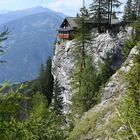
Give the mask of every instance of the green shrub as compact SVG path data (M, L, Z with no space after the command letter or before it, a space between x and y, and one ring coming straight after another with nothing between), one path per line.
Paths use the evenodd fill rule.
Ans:
M48 105L45 98L42 94L38 93L35 94L31 97L26 97L20 93L19 94L19 90L13 91L12 89L7 91L7 93L5 92L0 96L0 139L5 140L63 140L64 138L62 127L63 123L62 117L57 115L49 110ZM28 108L23 108L21 101L26 100L26 99L31 100L31 102L27 101L31 107L29 108L30 110L27 110ZM23 110L26 110L27 116L27 117L21 120L20 117ZM5 87L7 88L7 86L5 86L0 88L1 93L6 90L5 89Z
M129 54L131 50L136 44L137 43L133 40L135 39L131 39L126 41L125 42L123 50L123 53L125 60Z

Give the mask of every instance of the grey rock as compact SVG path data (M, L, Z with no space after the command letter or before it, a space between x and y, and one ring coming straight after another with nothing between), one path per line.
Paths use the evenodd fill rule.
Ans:
M102 93L102 99L101 99L102 101L110 99L115 96L116 96L117 93L122 93L120 94L124 95L126 91L125 84L123 79L123 75L129 71L133 65L133 58L138 52L137 47L134 47L131 51L127 59L123 65L111 78L109 82L105 87Z
M122 31L116 34L112 33L110 33L96 34L96 37L94 37L92 43L91 41L91 45L87 45L86 50L87 54L90 54L92 57L93 65L98 69L100 65L104 63L107 57L109 56L109 58L113 58L113 67L116 69L118 69L121 65L123 61L123 59L122 50L124 41L127 37L127 32L122 32ZM73 93L71 85L71 81L74 70L75 59L74 58L74 41L67 41L60 44L56 44L55 54L53 58L52 67L53 74L54 76L54 80L57 76L59 82L61 86L64 90L63 91L64 102L66 105L65 113L69 112L68 107L70 103L71 105L71 98ZM119 77L116 77L114 74L114 78L117 79L111 83L109 83L105 89L105 93L102 96L102 100L105 100L110 98L117 89L116 85L119 80ZM95 33L92 33L92 37L93 35ZM124 86L120 87L123 88L123 87ZM110 94L107 93L110 92Z

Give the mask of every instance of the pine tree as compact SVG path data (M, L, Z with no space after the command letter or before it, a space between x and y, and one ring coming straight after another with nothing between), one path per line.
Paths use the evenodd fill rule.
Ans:
M114 13L118 14L122 12L120 11L118 11L118 9L122 3L121 4L120 0L109 0L109 11L108 9L109 13L110 17L109 15L110 19L109 23L111 26L111 21L113 14Z
M53 95L53 91L54 79L52 73L52 62L51 57L49 57L46 63L45 73L46 77L46 90L44 91L44 95L47 97L49 105L51 103Z
M125 22L130 22L130 23L134 21L135 19L136 21L136 15L134 11L133 2L132 0L128 0L125 6L124 12L125 10L124 15L123 17Z
M54 92L52 106L53 110L57 113L56 114L62 115L63 113L63 100L62 93L62 89L59 84L58 79L57 77L54 82L54 91L53 89Z
M77 14L77 22L78 26L77 33L75 37L75 46L77 46L76 48L77 50L75 51L79 53L74 53L78 56L76 57L80 57L77 59L80 59L81 71L85 66L85 49L86 45L90 43L90 33L89 29L86 24L87 19L89 15L88 16L88 12L85 6L84 1L83 2L83 6L80 10L80 12L81 13Z
M80 117L80 115L86 111L87 111L93 106L97 103L97 93L96 95L97 89L97 84L96 86L97 80L97 72L95 68L92 65L91 57L87 57L89 58L86 58L86 61L84 69L83 68L82 73L79 68L80 67L76 67L75 73L73 77L72 85L74 90L74 93L72 97L72 108L71 106L73 116L75 116L75 114Z
M92 64L92 57L87 56L86 59L86 61L84 69L81 72L80 69L80 65L76 66L75 72L73 77L72 86L74 90L74 93L72 97L72 108L71 106L72 112L72 116L76 116L81 117L82 113L86 112L100 101L100 93L99 93L101 88L107 81L114 72L112 68L111 67L111 62L112 62L108 57L105 62L105 63L100 66L98 70L96 70L94 66Z
M92 4L90 6L90 12L91 18L93 21L93 22L98 24L98 31L101 32L101 24L104 22L106 22L105 19L109 18L108 15L108 2L107 4L106 0L93 0Z
M140 17L140 1L138 0L133 0L133 4L134 12L137 18Z
M4 30L0 35L0 43L1 43L6 40L7 40L7 37L9 33L9 30L8 29L4 29ZM4 49L1 45L0 48L0 55L4 54ZM0 63L6 62L7 61L1 60Z
M94 23L98 24L97 27L98 27L98 31L101 32L102 32L102 27L104 27L106 29L110 29L111 27L111 21L114 13L117 13L117 10L116 10L121 4L119 0L93 0L92 4L90 6L90 11L91 19L92 19Z
M51 61L51 57L49 57L46 63L46 65L43 65L42 63L39 76L35 82L33 86L33 91L35 92L39 91L40 92L44 95L45 95L48 101L48 104L50 104L52 100L53 94L53 87L54 81L53 76L51 72L51 65L52 67Z
M86 24L87 19L89 15L88 16L88 12L85 6L84 1L83 2L83 6L80 10L80 12L81 13L77 14L77 20L78 26L77 33L75 37L75 51L74 56L75 54L75 60L77 60L76 65L76 69L73 81L72 80L72 84L74 88L76 87L77 92L74 94L73 101L74 104L77 104L81 106L81 109L83 109L84 108L83 103L84 102L80 102L81 98L82 96L84 99L84 95L80 94L81 89L83 85L82 76L83 72L84 74L84 70L86 67L86 45L90 43L90 33L88 28ZM78 105L74 105L73 108L74 110L75 106L77 109L79 107L76 107ZM80 95L80 96L78 99L77 96ZM82 110L80 111L84 112ZM75 110L77 110L76 108ZM77 99L74 99L75 98Z

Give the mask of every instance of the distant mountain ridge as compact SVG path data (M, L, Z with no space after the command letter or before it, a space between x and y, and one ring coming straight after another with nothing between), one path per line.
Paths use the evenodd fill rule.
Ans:
M52 56L53 52L54 44L56 37L57 32L56 31L58 28L64 17L64 15L53 11L46 8L38 7L34 7L36 8L27 9L27 11L34 11L26 15L25 9L20 11L21 14L23 13L21 11L24 11L22 16L20 14L20 17L14 19L14 21L12 17L12 20L0 25L0 31L2 31L4 25L11 31L9 36L7 40L3 43L4 47L8 48L6 54L2 56L1 56L0 60L1 59L7 60L7 63L3 64L0 65L0 83L6 82L7 81L11 81L15 83L23 82L29 80L35 79L39 73L40 65L45 62L48 57L48 56ZM12 14L10 12L9 15L7 13L7 17L8 16ZM1 20L1 16L3 15L0 15L0 22ZM19 15L17 11L16 15Z
M3 24L7 23L8 22L13 21L20 18L35 14L42 13L46 12L47 13L55 14L63 18L65 15L61 13L58 12L58 13L45 7L39 6L35 7L26 9L19 10L6 12L2 14L0 14L0 25Z

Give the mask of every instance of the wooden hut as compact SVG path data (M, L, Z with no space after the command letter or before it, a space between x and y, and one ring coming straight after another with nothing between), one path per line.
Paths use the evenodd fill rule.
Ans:
M74 34L77 32L78 23L77 25L76 21L76 17L66 17L63 21L61 25L60 26L59 30L58 31L58 38L61 39L65 40L69 40L73 39ZM98 24L98 22L91 19L87 19L86 22L87 26L89 29L90 31L90 29L98 27L99 22ZM114 27L120 24L120 23L119 19L111 19L111 27ZM106 27L106 29L109 25L108 26L108 21L109 20L105 19L100 23L101 25L101 27Z
M76 32L78 26L76 22L76 18L72 17L66 17L63 21L58 31L58 38L61 39L69 40L73 39L73 36Z

